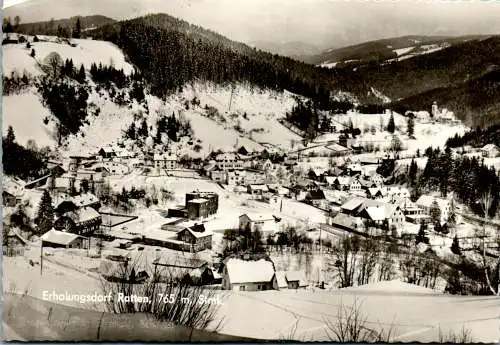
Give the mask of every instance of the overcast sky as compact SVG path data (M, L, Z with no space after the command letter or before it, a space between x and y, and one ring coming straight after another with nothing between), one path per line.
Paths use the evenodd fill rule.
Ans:
M448 35L475 34L500 34L500 1L462 0L447 1L441 0L432 1L412 0L309 0L30 0L5 8L4 16L20 15L22 22L29 22L70 17L76 15L85 15L100 14L116 19L130 18L149 13L164 12L216 31L233 39L246 42L265 41L284 42L301 41L313 44L323 48L356 43L368 40L412 34ZM17 2L21 0L7 0L5 6L10 2Z

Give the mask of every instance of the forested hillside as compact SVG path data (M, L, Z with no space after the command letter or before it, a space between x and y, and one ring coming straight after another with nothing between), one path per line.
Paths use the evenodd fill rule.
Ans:
M482 76L486 73L498 68L500 64L500 36L496 36L486 39L468 41L431 54L423 55L394 63L378 66L367 67L358 69L358 73L363 76L367 83L394 100L408 97L437 88L455 86Z
M77 16L69 18L31 23L22 23L17 26L16 31L31 35L57 35L63 32L70 34L73 30L78 19L80 20L81 29L83 31L101 26L107 24L115 22L115 20L101 15L94 15L92 16Z
M448 140L446 144L448 147L453 148L468 145L475 147L482 147L488 144L494 144L500 147L500 125L495 125L485 129L477 128L477 129L470 131L466 133L462 136L456 135Z
M500 122L500 69L497 69L484 75L461 84L441 87L406 98L393 104L392 108L401 113L410 110L420 109L426 105L429 109L433 101L437 101L440 106L453 110L457 116L468 124L474 126L486 127Z
M113 42L121 48L133 64L137 66L151 86L152 93L161 97L168 93L179 89L187 83L197 80L211 81L222 84L228 82L248 82L258 87L290 91L313 99L323 108L329 108L330 94L342 91L362 95L366 101L371 100L367 87L359 76L350 71L339 69L331 70L317 67L288 58L256 50L242 44L231 41L217 34L163 14L157 14L104 26L88 33L92 37Z

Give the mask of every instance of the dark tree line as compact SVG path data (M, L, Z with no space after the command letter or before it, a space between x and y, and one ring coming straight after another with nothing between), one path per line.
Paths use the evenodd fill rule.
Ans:
M129 95L131 99L135 99L139 102L145 101L145 93L143 80L141 74L134 72L129 76L124 73L122 69L117 69L113 66L103 66L102 63L97 64L93 63L90 69L90 73L92 80L111 92L115 92L112 89L113 83L118 89L122 89L130 85Z
M74 66L72 59L66 59L63 66L61 68L61 76L65 76L75 80L79 82L80 83L84 83L85 81L86 76L85 71L83 64L82 63L78 69Z
M3 18L2 32L7 33L18 32L21 21L21 19L19 16L15 16L13 21L11 17L7 17Z
M93 63L90 69L90 74L93 80L97 83L103 84L108 90L111 86L111 82L115 84L117 88L122 88L126 86L128 81L127 78L122 69L118 70L111 66L103 66L101 62L97 65Z
M286 113L286 119L300 129L304 131L308 140L312 140L322 131L329 131L331 128L331 124L329 119L319 111L320 106L316 103L311 101L303 102L298 100L298 103L293 107L291 111Z
M31 180L42 176L47 172L46 167L44 154L41 152L32 150L16 143L15 136L13 128L10 125L7 132L7 135L2 138L2 161L4 174L18 177L25 180Z
M452 137L447 140L446 146L453 148L468 145L475 147L481 147L487 144L491 143L500 146L500 125L494 125L483 130L479 127L462 135L456 134Z
M494 216L498 211L500 194L500 180L498 175L494 168L486 166L482 160L463 156L453 159L449 147L444 151L437 149L428 148L425 153L428 158L428 160L421 176L420 183L431 189L438 189L444 197L448 192L453 191L455 196L462 202L470 207L472 211L479 215L483 213L479 203L481 196L490 191L493 197L492 204L489 212L490 216Z
M3 76L3 95L15 94L19 93L30 86L30 80L29 76L25 73L21 76L17 73L12 73L10 77Z
M357 111L362 114L384 114L387 107L388 106L376 104L363 104L356 107Z
M130 59L142 72L146 80L150 82L152 93L163 98L168 93L182 88L184 84L198 80L212 81L217 83L234 82L248 82L259 87L281 90L286 89L292 92L311 98L324 108L329 108L331 91L341 88L348 91L352 88L359 88L362 83L352 77L351 72L340 69L324 69L283 57L259 51L225 39L218 35L193 26L189 28L190 32L184 29L182 22L165 15L152 15L105 26L89 33L94 38L112 41L120 47Z
M86 120L87 112L87 100L89 96L88 92L83 85L75 86L69 82L64 80L54 81L45 77L38 86L40 94L41 94L45 104L50 110L53 115L59 120L58 125L58 142L60 146L62 139L67 135L77 133L80 128Z
M179 138L185 135L189 134L190 129L191 129L189 121L182 121L176 118L175 114L173 112L172 115L169 117L162 116L157 122L157 130L155 140L156 143L161 143L161 137L162 133L166 133L169 139L175 142L179 141Z

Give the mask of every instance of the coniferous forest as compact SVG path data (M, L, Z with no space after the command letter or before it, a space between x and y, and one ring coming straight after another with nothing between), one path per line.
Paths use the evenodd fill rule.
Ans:
M160 97L180 89L187 83L194 82L198 80L214 82L220 84L228 82L246 82L259 87L280 90L284 89L310 98L323 109L329 109L331 91L357 91L365 85L353 72L341 69L329 69L317 67L288 58L253 49L243 44L231 41L220 35L163 14L156 14L104 26L88 33L92 38L111 41L118 45L151 85L151 92Z
M490 193L493 197L489 215L494 216L498 211L500 204L499 194L500 188L500 180L494 168L486 166L482 160L465 156L461 156L454 159L451 155L451 150L447 148L443 151L439 149L427 148L425 155L429 158L421 175L419 188L424 187L437 190L445 197L452 191L457 199L466 205L470 207L473 212L479 215L483 215L483 211L481 207L480 200L485 194Z

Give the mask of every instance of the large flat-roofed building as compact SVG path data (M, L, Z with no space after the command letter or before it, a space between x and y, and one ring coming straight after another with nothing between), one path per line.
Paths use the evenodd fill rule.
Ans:
M193 199L187 202L187 214L189 219L192 219L205 218L212 214L211 209L210 200L202 198L197 198L199 199Z
M194 192L186 194L186 203L187 217L190 219L205 218L209 216L217 213L218 207L218 194L211 192Z

